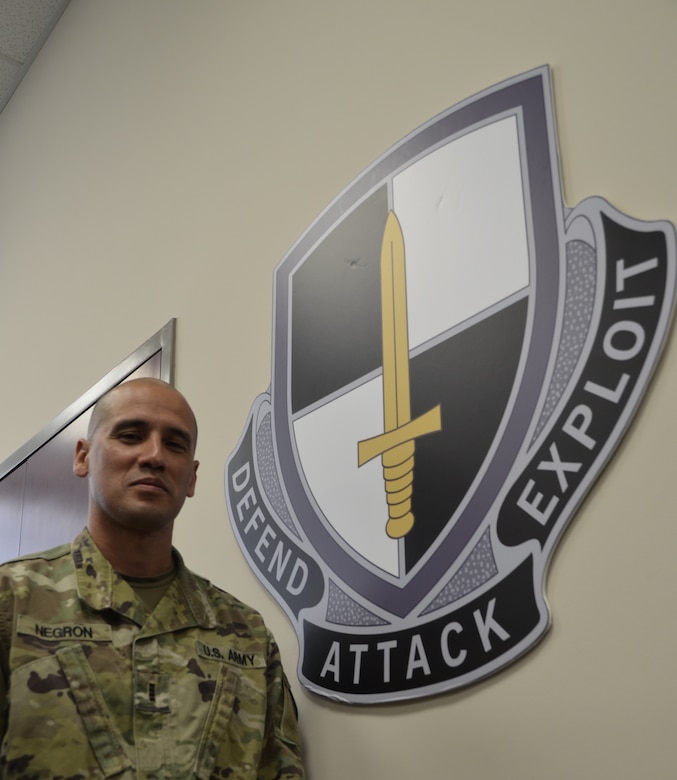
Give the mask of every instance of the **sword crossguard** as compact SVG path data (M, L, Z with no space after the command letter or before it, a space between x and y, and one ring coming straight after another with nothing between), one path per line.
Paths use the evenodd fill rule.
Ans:
M423 435L441 430L441 408L439 404L424 414L394 429L362 441L358 442L358 466L362 466L378 455L382 455L405 443L410 442Z

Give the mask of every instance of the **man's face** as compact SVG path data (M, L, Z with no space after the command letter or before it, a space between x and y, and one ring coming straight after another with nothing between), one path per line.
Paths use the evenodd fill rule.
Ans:
M74 471L78 476L88 476L90 484L90 520L108 524L115 523L135 530L152 531L170 527L187 497L194 495L198 462L194 460L196 433L193 415L184 398L166 384L138 381L120 385L105 401L105 408L89 440L80 440L76 449Z

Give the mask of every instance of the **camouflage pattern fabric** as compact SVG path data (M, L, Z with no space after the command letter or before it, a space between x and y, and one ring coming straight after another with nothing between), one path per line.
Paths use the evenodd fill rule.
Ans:
M176 551L177 575L155 610L149 613L128 584L112 570L86 530L72 544L0 565L0 778L83 780L91 778L218 778L222 780L275 780L304 778L295 706L282 667L277 646L258 613L189 571Z

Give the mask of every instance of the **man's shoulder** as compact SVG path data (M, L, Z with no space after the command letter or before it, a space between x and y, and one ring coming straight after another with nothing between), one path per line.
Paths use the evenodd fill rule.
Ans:
M198 584L203 593L207 596L212 605L222 605L230 609L234 609L255 615L259 615L258 611L238 598L230 592L216 585L209 579L190 570L190 574Z
M48 589L65 591L74 589L72 556L70 545L65 544L52 548L18 557L0 565L0 601L5 605L12 600L20 612L25 599L30 599L32 594Z
M190 571L192 577L198 585L202 593L219 621L226 619L229 623L238 622L249 627L268 633L262 616L258 610L241 600L228 591L217 586L205 577Z
M44 550L25 554L8 560L0 564L0 572L9 572L17 570L39 569L44 565L49 565L58 560L71 555L71 543L66 543Z

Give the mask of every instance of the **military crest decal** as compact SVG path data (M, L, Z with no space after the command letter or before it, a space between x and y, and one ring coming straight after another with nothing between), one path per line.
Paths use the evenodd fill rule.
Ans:
M549 559L566 525L619 442L637 408L655 366L670 323L675 294L675 229L669 222L644 222L625 216L600 197L590 197L571 210L562 201L548 67L503 82L456 105L408 135L357 177L304 233L275 269L273 353L271 387L254 401L244 432L226 465L225 488L232 527L249 565L291 619L300 642L299 680L312 691L346 703L374 703L430 695L470 684L509 665L542 638L551 620L543 588Z

